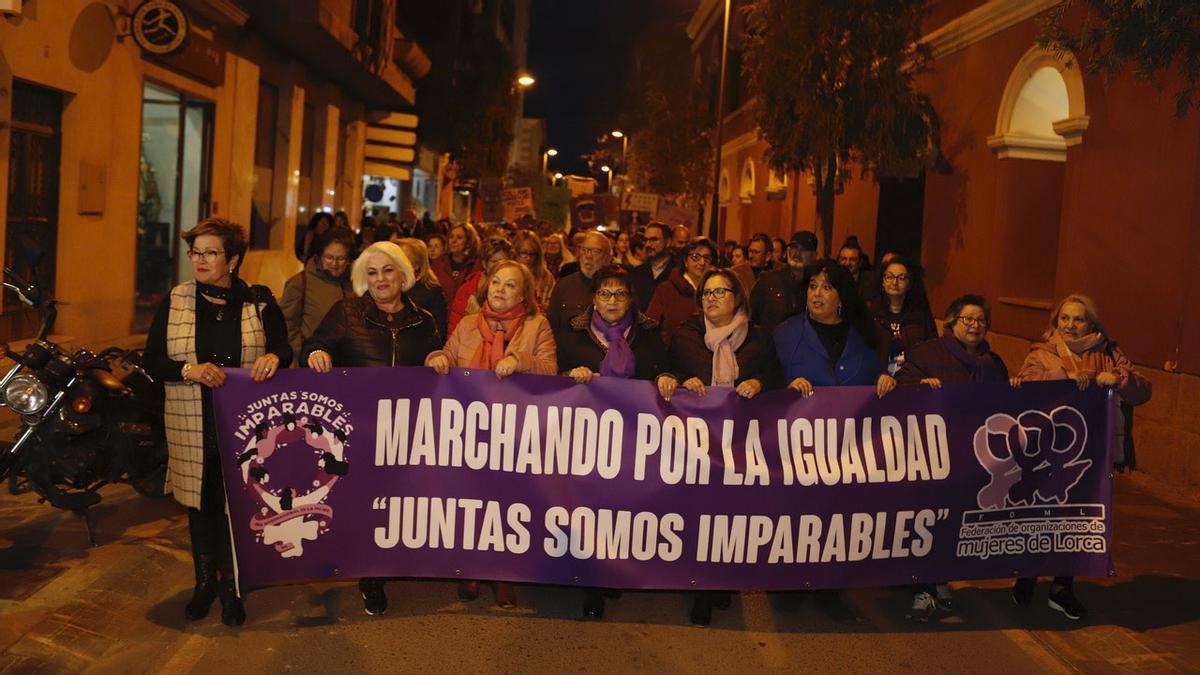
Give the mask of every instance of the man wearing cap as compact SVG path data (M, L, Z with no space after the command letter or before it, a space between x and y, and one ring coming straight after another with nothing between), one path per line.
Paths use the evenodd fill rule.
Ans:
M806 296L802 287L805 266L816 261L817 238L813 232L801 231L793 234L786 250L786 268L765 272L760 276L750 295L751 318L764 332L771 333L778 324L801 311L805 305Z

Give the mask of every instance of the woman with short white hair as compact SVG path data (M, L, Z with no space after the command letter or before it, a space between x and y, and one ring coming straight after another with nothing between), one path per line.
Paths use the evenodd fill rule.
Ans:
M371 244L356 260L351 271L352 286L358 297L342 300L334 305L311 337L304 342L301 361L317 372L328 373L332 368L422 366L428 354L442 346L433 315L416 305L408 293L416 281L413 267L401 248L392 242L384 241ZM372 616L386 612L387 602L382 578L362 578L359 584L366 612Z

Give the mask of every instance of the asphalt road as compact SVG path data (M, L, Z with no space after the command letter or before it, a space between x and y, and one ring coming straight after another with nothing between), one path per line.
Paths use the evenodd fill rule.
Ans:
M301 670L309 672L709 672L794 671L1027 673L1032 672L1200 672L1200 508L1153 497L1143 479L1118 477L1115 512L1117 578L1077 581L1077 593L1092 615L1078 624L1047 608L1044 583L1031 609L1013 607L1007 581L955 583L959 614L925 625L903 619L910 597L901 589L861 589L847 593L863 622L833 622L804 594L742 594L705 629L688 625L684 593L633 592L611 602L604 621L580 619L580 591L554 587L519 586L520 607L508 611L495 606L487 589L474 602L460 602L450 581L397 581L387 585L391 608L385 617L366 616L354 583L336 582L269 588L248 595L249 622L239 630L220 625L218 605L207 620L187 625L181 615L192 584L185 514L171 499L148 500L123 487L109 488L98 514L99 547L89 547L82 521L39 504L30 496L0 496L0 672L249 673Z

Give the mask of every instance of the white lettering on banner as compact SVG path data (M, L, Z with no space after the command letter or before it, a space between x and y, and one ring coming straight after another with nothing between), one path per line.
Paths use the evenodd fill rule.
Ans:
M592 408L508 404L425 399L382 399L377 404L375 466L448 466L517 474L618 477L622 468L625 417L611 407L598 415ZM945 420L938 414L904 416L776 420L780 477L784 485L803 486L945 480L951 472ZM720 484L734 486L770 486L772 474L760 433L760 420L721 420L717 438L704 418L638 413L634 426L632 479L643 482L656 460L658 480L667 485L709 485L711 480L711 443L719 443L722 464Z
M546 510L544 525L549 536L544 539L543 550L550 557L559 558L569 555L574 559L626 560L630 557L643 562L656 558L669 562L679 559L684 551L680 534L684 527L683 517L676 513L660 515L649 512L618 511L580 507L570 510L560 506L554 506Z
M504 508L496 501L432 497L393 496L373 499L373 508L387 512L386 526L374 528L374 543L379 548L390 549L400 545L407 549L419 548L508 552L520 554L529 551L531 537L527 525L531 521L532 512L525 503L513 503Z
M852 562L909 557L924 557L932 550L933 535L930 529L936 521L947 519L949 509L918 511L901 511L892 516L888 512L831 514L826 524L818 515L801 514L795 526L791 515L701 514L699 523L695 558L697 562L756 564L764 557L767 564L794 564L837 562ZM912 529L907 528L910 520L914 525Z

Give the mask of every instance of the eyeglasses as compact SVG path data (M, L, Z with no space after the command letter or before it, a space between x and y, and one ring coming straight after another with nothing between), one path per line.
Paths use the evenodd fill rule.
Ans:
M349 258L345 256L336 256L322 255L322 261L328 265L339 265L344 264L348 262Z
M224 251L215 249L200 251L193 249L187 251L188 257L194 261L198 259L202 259L209 264L214 263L219 257L224 255Z
M596 292L596 297L603 301L615 300L616 301L622 301L629 298L629 291L625 290L611 290L603 289Z
M988 320L984 317L970 317L961 315L955 318L968 326L979 326L984 327L988 325Z
M711 263L713 259L713 256L704 254L701 254L697 252L692 252L687 255L688 260L695 262L702 260L707 263Z
M883 276L884 282L905 282L909 281L910 277L908 274L894 274L888 273Z
M595 247L580 247L578 248L580 255L587 254L593 256L599 256L608 252L604 249Z
M714 298L718 300L724 299L729 294L734 292L732 288L717 287L719 288L706 289L701 292L701 296L705 299Z

